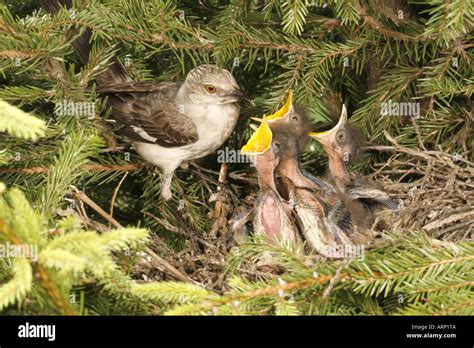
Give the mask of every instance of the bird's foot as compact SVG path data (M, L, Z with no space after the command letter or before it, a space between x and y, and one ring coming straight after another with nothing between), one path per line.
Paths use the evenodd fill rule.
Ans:
M166 201L169 201L172 197L172 193L170 187L163 187L161 193L162 198Z

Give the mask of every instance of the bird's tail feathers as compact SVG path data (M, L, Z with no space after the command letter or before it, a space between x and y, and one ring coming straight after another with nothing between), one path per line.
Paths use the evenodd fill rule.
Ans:
M96 77L99 85L105 85L119 83L129 81L131 80L124 66L117 57L114 57L112 65L106 70ZM87 28L71 43L74 49L83 64L88 64L89 56L91 49L91 45L90 41L92 34L91 28ZM60 11L61 7L72 8L72 0L40 0L41 7L53 15ZM79 34L76 29L72 34Z

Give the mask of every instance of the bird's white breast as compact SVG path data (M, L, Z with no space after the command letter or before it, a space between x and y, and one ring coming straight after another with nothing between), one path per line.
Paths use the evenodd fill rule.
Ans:
M240 111L240 107L236 104L225 104L223 105L211 105L201 106L193 105L189 108L185 108L185 112L195 123L199 139L195 143L183 146L167 148L156 144L151 144L139 142L134 143L137 152L147 161L158 166L166 171L170 171L176 168L183 162L203 157L213 152L220 147L231 134L236 124Z

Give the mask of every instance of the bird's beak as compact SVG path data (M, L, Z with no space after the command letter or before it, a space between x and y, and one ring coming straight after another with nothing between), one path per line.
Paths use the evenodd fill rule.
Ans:
M276 112L266 117L266 120L270 122L271 123L276 120L284 117L292 110L293 106L292 99L293 101L293 94L291 90L290 90L288 98L284 105ZM262 121L262 118L254 117L250 117L250 119L259 123L263 122Z
M327 138L328 140L329 135L331 131L325 131L323 132L309 132L308 135L309 136L314 139L318 141L323 143Z
M285 117L293 108L293 93L290 89L288 96L288 97L285 103L278 111L273 114L269 115L267 118L268 121L271 121Z
M231 96L235 97L241 100L246 101L255 106L255 104L251 98L246 94L239 89L238 89L231 93Z
M347 110L344 104L342 106L342 110L340 118L338 122L335 127L334 127L330 130L322 132L309 132L308 135L312 138L318 141L323 144L328 143L330 139L330 135L335 133L340 129L346 126L347 126L348 122L347 115Z
M248 141L241 149L241 154L250 155L255 155L262 154L267 151L270 147L272 139L272 132L266 121L265 115L262 122L255 132Z

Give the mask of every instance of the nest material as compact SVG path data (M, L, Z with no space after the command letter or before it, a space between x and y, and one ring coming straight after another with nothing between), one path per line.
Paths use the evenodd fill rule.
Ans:
M449 241L473 238L474 227L474 164L464 158L440 151L408 148L399 145L393 138L386 134L387 138L394 146L371 146L367 149L394 153L387 162L374 165L378 169L369 178L381 184L386 192L394 199L400 202L399 208L396 212L385 210L379 213L377 219L390 227L390 232L394 232L403 236L404 232L424 229L432 238ZM220 291L226 291L226 259L232 247L237 246L235 226L243 227L240 221L251 208L250 199L237 200L233 192L221 190L214 198L219 206L219 213L212 216L214 223L207 236L199 236L179 227L170 225L162 221L163 227L173 233L186 234L188 242L185 248L178 252L163 247L163 241L157 241L156 247L163 254L165 259L191 278L209 289ZM260 279L281 273L281 268L250 262L243 262L237 271L247 278ZM138 270L145 280L167 279L162 272L154 268L141 265Z
M393 231L398 232L417 230L424 230L433 238L451 241L473 238L474 234L474 164L458 155L455 155L440 151L431 151L424 149L414 149L401 146L390 135L386 134L387 139L395 146L371 146L373 150L393 152L393 154L386 163L375 165L379 169L371 176L382 183L387 193L400 202L398 213L386 217Z
M210 213L211 217L214 222L207 235L199 235L190 230L185 226L174 226L163 219L152 217L170 232L186 236L186 246L178 252L166 247L164 242L157 236L153 236L155 248L171 264L194 281L207 288L218 292L227 290L226 259L233 248L238 244L235 226L239 220L244 223L252 207L243 200L239 203L235 200L234 193L224 189L212 198L219 208ZM246 263L238 268L238 272L249 278L269 278L278 271L279 267L250 263ZM161 270L157 269L144 258L135 268L135 272L141 281L172 280ZM240 234L244 226L238 228Z

